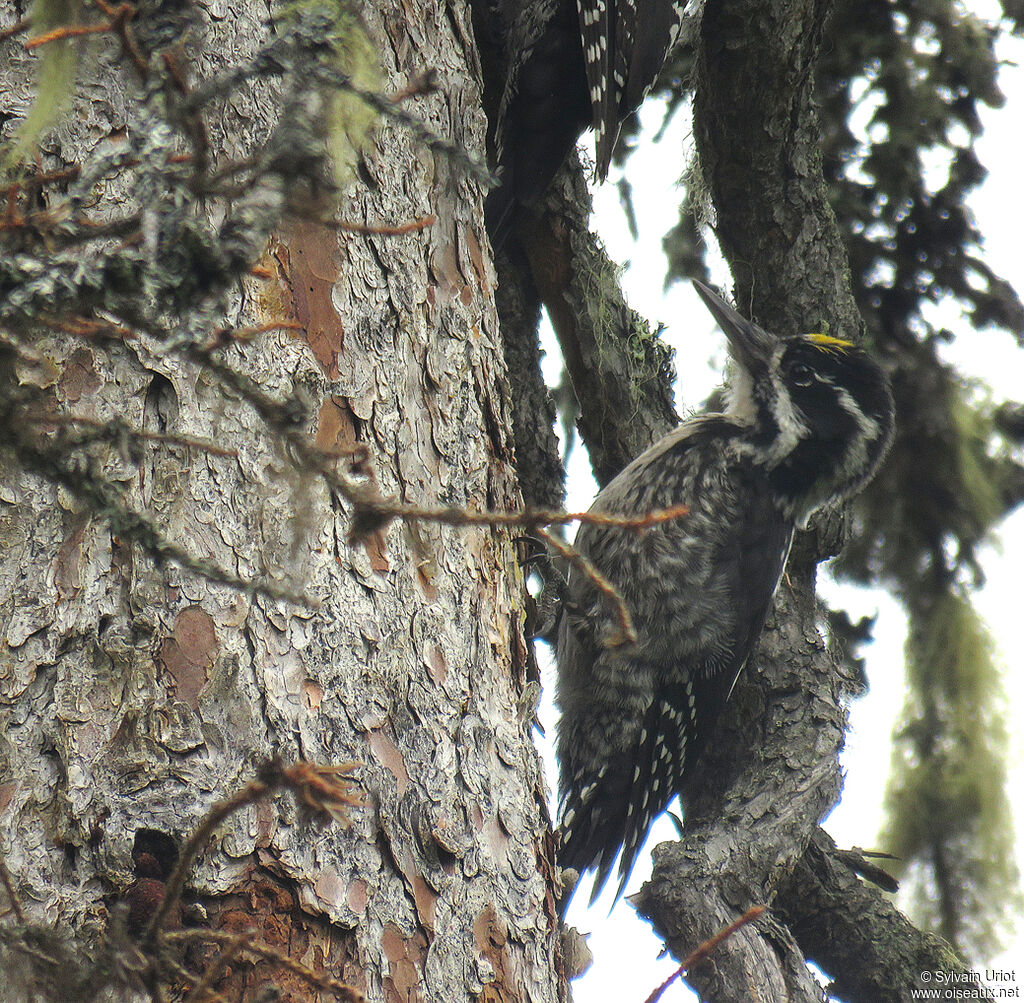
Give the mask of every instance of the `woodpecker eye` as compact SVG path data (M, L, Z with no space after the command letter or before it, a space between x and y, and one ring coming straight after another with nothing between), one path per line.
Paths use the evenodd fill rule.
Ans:
M814 382L815 376L814 372L808 365L801 363L795 363L790 370L790 377L795 385L802 387L810 386Z

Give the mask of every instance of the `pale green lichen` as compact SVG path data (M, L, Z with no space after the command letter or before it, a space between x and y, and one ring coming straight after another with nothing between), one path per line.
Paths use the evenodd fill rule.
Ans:
M35 50L38 54L34 101L0 160L4 176L10 176L34 150L42 136L57 122L62 112L69 106L78 66L80 47L75 38L64 38L49 42ZM36 38L58 27L79 24L84 20L82 5L74 0L34 0L31 10L32 33Z
M368 34L363 20L349 4L316 0L295 0L281 6L282 20L285 25L296 23L298 19L314 16L325 24L323 39L331 51L328 63L351 87L338 87L329 95L325 114L326 140L337 186L342 190L355 180L358 163L371 138L380 111L360 96L360 92L379 94L383 79L375 48Z

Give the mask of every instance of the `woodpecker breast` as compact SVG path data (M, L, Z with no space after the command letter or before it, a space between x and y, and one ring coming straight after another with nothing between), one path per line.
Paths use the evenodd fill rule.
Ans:
M637 531L614 526L584 524L575 546L613 585L630 611L637 635L636 644L622 645L614 609L586 574L571 573L557 645L558 676L556 701L562 713L557 739L562 805L560 864L580 871L596 870L595 897L619 856L620 895L651 823L685 788L737 678L755 646L785 565L795 528L823 506L847 498L870 479L886 452L893 430L893 402L888 380L879 366L851 342L820 335L777 337L746 320L709 288L695 285L725 333L737 368L729 412L693 418L652 446L606 486L594 503L594 511L640 517L658 509L687 505L688 515Z

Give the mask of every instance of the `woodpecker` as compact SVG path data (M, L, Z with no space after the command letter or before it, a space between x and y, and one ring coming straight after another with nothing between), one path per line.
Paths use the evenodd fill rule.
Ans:
M605 180L622 121L639 106L680 35L685 0L524 0L516 5L513 14L507 16L507 75L498 118L499 162L502 182L488 199L488 217L493 241L499 245L518 206L532 206L541 197L571 148L588 125L594 129L596 153L595 178Z
M559 864L579 871L596 870L593 902L619 856L619 898L652 822L684 788L757 640L781 577L796 528L805 528L813 512L852 496L875 474L893 436L894 408L889 381L880 367L852 342L822 334L777 337L744 318L710 288L693 283L726 336L735 366L727 412L698 415L677 427L632 462L599 493L591 512L633 517L685 504L687 515L637 530L598 524L582 524L574 547L612 583L631 614L637 637L635 643L623 645L617 613L587 575L571 571L557 642L557 704L561 712L556 745L560 776L561 815Z

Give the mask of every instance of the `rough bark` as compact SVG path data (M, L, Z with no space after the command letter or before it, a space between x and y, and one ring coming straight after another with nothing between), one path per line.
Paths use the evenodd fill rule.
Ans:
M619 284L618 266L611 262L598 238L588 229L591 204L579 158L573 153L555 179L545 201L545 211L523 223L519 234L530 267L530 274L551 319L579 407L577 425L589 455L596 480L602 486L614 477L628 462L678 423L672 401L673 372L670 353L645 320L628 306Z
M846 718L841 705L845 681L837 675L818 634L814 603L804 574L795 579L791 570L789 583L784 582L758 650L737 686L711 746L703 752L699 791L687 803L681 842L656 847L654 874L636 899L638 909L667 941L675 957L682 959L754 905L771 905L777 884L800 858L816 825L838 797L842 780L837 759ZM769 916L730 938L716 950L711 961L691 972L688 981L707 1000L822 1001L822 994L791 935Z
M848 258L830 201L822 167L821 129L814 102L813 72L831 2L810 0L783 7L766 3L713 0L706 5L701 27L695 85L694 126L701 168L714 205L714 230L734 276L739 309L770 330L791 333L827 329L834 335L859 341L864 326L852 296Z
M544 788L521 696L528 664L522 630L524 592L510 531L401 522L350 546L349 507L314 477L297 478L280 446L236 395L203 370L140 340L104 348L49 334L38 342L55 366L54 409L98 420L117 414L143 430L208 437L234 451L230 458L158 442L137 462L111 448L104 462L132 505L149 514L166 534L239 574L295 586L319 602L315 611L238 592L153 560L113 536L107 523L41 478L5 463L2 480L0 705L3 715L3 853L29 920L74 933L86 954L139 876L133 849L179 845L214 801L242 786L267 757L331 764L356 761L366 801L348 828L316 826L286 798L254 805L222 823L189 880L186 901L203 905L210 930L257 929L263 941L382 1000L559 999ZM229 352L230 361L277 399L301 401L308 433L323 448L364 447L381 493L414 503L503 509L518 505L506 381L493 301L494 271L485 253L480 185L397 123L383 121L339 216L372 226L436 213L437 225L414 237L343 234L313 223L296 223L270 243L263 264L273 277L249 283L224 322L253 325L285 315L302 323L301 335L270 334ZM422 70L437 69L442 86L409 107L438 133L481 155L485 129L472 34L464 4L382 4L364 9L389 88L398 91ZM131 92L114 60L116 47L102 45L52 142L65 163L81 162L101 137L131 124ZM204 78L265 37L265 5L205 5L191 54L196 78ZM210 130L214 150L241 154L273 123L273 93L229 103ZM249 1000L269 982L309 999L314 991L269 963L234 962L224 990ZM21 114L31 104L30 60L11 61L2 87Z

